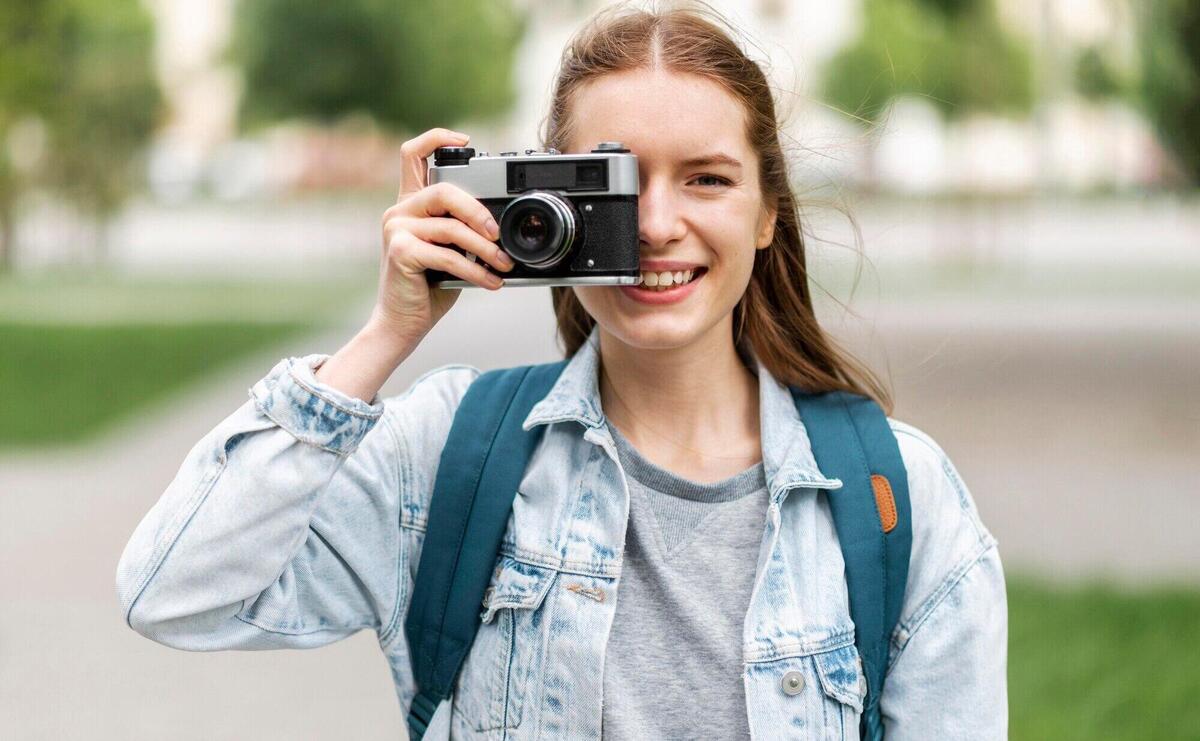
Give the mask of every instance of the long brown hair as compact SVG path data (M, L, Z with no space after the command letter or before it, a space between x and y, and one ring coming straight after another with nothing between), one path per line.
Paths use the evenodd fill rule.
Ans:
M889 415L894 410L891 395L868 367L837 346L818 324L812 305L798 205L790 183L772 91L763 70L732 40L736 32L714 9L700 2L649 10L620 5L602 8L580 29L564 49L549 111L543 123L542 145L564 151L572 136L571 104L581 86L605 73L661 66L674 72L696 74L719 84L741 102L747 113L747 138L760 159L760 184L764 202L778 206L773 242L765 249L757 249L748 288L733 311L734 345L746 342L777 381L812 391L845 390L874 398ZM559 337L569 358L585 342L595 324L569 286L551 288Z

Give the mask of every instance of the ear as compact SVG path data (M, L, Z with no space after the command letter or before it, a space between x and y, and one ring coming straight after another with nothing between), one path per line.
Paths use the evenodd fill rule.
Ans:
M762 217L756 238L756 249L763 249L769 246L773 242L777 213L777 207L773 206L762 209Z

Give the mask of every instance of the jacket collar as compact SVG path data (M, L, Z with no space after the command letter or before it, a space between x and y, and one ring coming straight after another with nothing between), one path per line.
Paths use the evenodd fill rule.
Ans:
M773 377L749 347L744 350L750 358L759 381L761 440L764 468L772 501L779 502L789 489L800 487L835 489L842 487L841 480L826 477L817 466L805 427L800 418L790 391ZM548 393L533 406L522 425L525 431L537 425L574 420L589 428L597 429L602 438L608 436L598 386L600 358L599 347L599 326L595 325L586 341L569 361Z

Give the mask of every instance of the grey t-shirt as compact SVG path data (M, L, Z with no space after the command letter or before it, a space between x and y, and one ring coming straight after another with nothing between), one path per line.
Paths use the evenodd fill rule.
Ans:
M603 674L602 737L608 739L749 738L742 673L743 622L753 584L758 552L765 528L768 497L762 462L717 483L701 483L682 478L648 461L610 424L630 491L630 511L613 625L607 645Z

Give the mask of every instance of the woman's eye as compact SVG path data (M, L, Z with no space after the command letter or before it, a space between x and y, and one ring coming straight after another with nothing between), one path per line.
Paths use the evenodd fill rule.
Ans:
M704 181L702 180L715 181L708 184L712 185L727 185L730 183L727 179L714 175L707 174L698 176L694 179L694 182Z

